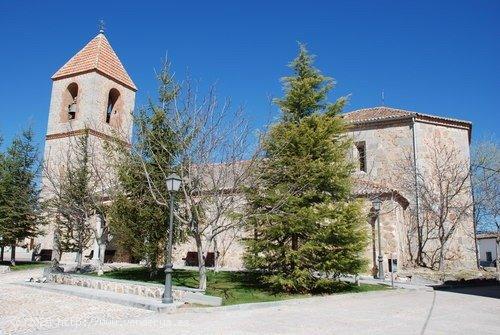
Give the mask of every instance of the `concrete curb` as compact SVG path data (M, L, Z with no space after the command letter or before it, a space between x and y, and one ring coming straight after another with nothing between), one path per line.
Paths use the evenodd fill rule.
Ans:
M413 284L403 283L395 281L394 284L394 288L405 289L410 290L433 291L433 287L431 285ZM390 280L380 280L368 277L361 277L357 280L362 284L381 285L392 287ZM348 282L354 283L355 282L354 278L350 277L342 277L341 280Z
M292 306L320 300L327 300L335 297L349 295L358 296L363 295L395 292L389 290L385 291L352 292L354 293L342 293L319 296L315 296L299 298L293 298L285 300L253 303L248 303L215 307L188 307L179 309L174 313L201 313L205 312L228 311L250 310L286 306Z
M426 291L431 292L434 290L432 286L418 285L406 284L394 282L394 288L409 290L422 291ZM360 280L360 283L369 284L377 284L391 287L391 282L389 281L380 281L376 282L368 280Z
M159 312L164 313L173 313L184 303L176 302L170 305L166 305L155 299L141 297L136 295L116 293L112 292L76 286L59 284L25 282L23 283L14 283L18 285L53 292L77 296L83 298L102 301L112 303Z

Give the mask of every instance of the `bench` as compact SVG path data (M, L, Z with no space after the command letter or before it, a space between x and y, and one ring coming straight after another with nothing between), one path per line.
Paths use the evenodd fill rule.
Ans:
M188 251L185 258L182 259L185 261L185 266L197 266L199 265L198 258L198 252ZM215 263L215 254L212 252L208 252L206 257L205 260L205 266L208 267L214 267Z

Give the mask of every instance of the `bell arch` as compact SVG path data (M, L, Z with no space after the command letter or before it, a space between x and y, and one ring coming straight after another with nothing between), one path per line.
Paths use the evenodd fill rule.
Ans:
M105 119L107 124L111 124L112 119L114 115L118 112L117 107L117 103L120 97L120 93L116 88L112 88L109 92L108 95L106 111L106 117Z
M66 88L63 94L63 112L61 116L61 121L66 122L70 120L73 120L77 118L78 110L78 103L79 87L76 82L71 82Z

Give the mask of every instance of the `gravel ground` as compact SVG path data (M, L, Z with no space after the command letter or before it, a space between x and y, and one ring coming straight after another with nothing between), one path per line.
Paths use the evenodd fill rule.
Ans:
M0 300L1 304L0 313L0 334L14 334L37 333L43 330L65 327L81 327L125 320L130 320L154 313L149 311L103 302L39 290L14 284L30 277L40 277L42 270L36 270L18 271L0 275Z

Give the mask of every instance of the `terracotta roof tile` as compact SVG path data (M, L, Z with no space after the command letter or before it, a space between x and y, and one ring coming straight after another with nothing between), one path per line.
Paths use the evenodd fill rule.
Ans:
M485 232L483 233L478 233L477 235L477 239L490 239L500 237L500 232Z
M355 122L367 122L372 121L392 119L404 117L411 117L417 113L399 109L392 108L386 107L374 107L372 108L366 108L349 112L344 114L344 118L348 121Z
M356 124L362 124L380 121L385 121L409 118L414 117L418 119L438 121L444 121L448 123L460 124L461 126L470 127L471 122L467 121L420 113L401 109L381 106L381 107L366 108L353 111L343 114L344 119L349 123Z
M353 181L353 195L360 197L374 197L384 195L391 195L397 198L403 203L405 207L409 204L408 200L397 190L390 186L381 182L376 182L362 178L364 177L354 176Z
M384 193L391 193L398 191L388 186L381 183L369 180L363 179L358 176L353 177L354 182L353 189L353 193L357 195L368 195Z
M123 66L104 34L100 33L92 40L75 55L52 76L53 80L85 72L94 71L98 71L125 85L135 90L138 90Z

